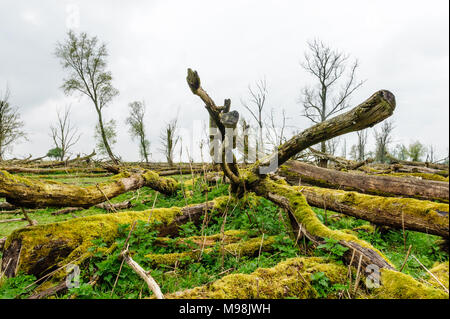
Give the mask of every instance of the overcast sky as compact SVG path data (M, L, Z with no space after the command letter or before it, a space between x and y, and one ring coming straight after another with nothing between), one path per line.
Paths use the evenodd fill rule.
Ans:
M449 140L449 9L447 0L409 1L206 1L20 1L0 0L0 93L8 86L11 92L10 103L19 107L29 140L17 145L9 156L23 157L28 155L41 156L52 147L48 126L56 120L56 110L71 104L73 121L82 134L79 144L73 149L74 153L90 153L94 147L94 129L97 119L93 106L86 97L66 97L60 87L66 74L53 53L57 41L63 41L69 28L96 36L107 44L109 54L108 65L114 78L113 85L121 92L105 111L106 119L115 118L119 125L118 143L112 148L125 160L139 159L137 144L131 140L125 125L129 101L145 100L147 107L146 122L153 160L161 160L159 134L165 123L178 114L180 125L187 134L209 118L200 99L191 93L186 83L186 70L189 66L199 72L203 86L218 104L231 97L232 107L249 120L249 114L242 108L241 99L247 98L247 86L265 75L269 91L266 109L274 108L279 113L283 107L290 118L289 125L302 130L310 125L298 103L301 87L312 84L312 78L300 67L307 40L317 38L359 60L358 79L367 80L352 98L351 105L357 105L379 89L388 89L396 95L397 105L393 118L395 122L394 142L408 144L416 140L435 146L442 157L447 156ZM356 133L346 135L348 150L355 139ZM191 138L186 135L183 143L187 144ZM368 137L373 145L372 129Z

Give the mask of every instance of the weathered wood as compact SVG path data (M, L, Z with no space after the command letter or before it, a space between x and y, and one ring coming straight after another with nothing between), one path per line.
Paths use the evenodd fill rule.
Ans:
M157 299L164 299L164 295L163 295L159 286L149 272L145 271L142 267L131 258L127 249L120 254L120 257L124 259L125 263L131 267L146 283L149 289L153 292Z
M445 204L408 198L391 198L362 194L355 192L348 192L340 190L327 189L315 187L302 186L297 188L306 198L310 205L341 213L361 219L369 221L375 224L387 226L399 229L406 229L441 236L444 238L449 238L449 205Z
M316 144L347 133L356 131L371 127L392 115L396 105L394 95L390 92L386 90L382 90L375 93L364 102L347 112L315 125L296 135L279 147L277 151L262 160L253 171L259 175L260 167L265 167L274 162L281 165L300 152Z
M42 299L61 293L65 292L68 288L65 280L62 281L62 282L55 286L53 286L49 288L35 294L34 294L27 299Z
M253 189L257 195L263 196L269 199L276 204L288 211L292 226L295 234L300 234L304 236L316 246L325 243L324 238L331 238L337 240L343 246L348 248L347 252L343 256L346 263L358 266L359 257L361 256L362 264L364 268L372 264L378 266L379 268L394 269L393 265L376 249L368 243L359 239L356 237L339 231L333 230L322 224L308 204L304 196L299 192L298 188L272 181L270 178L264 178L253 184ZM351 258L353 251L355 251L355 259Z
M48 181L16 176L4 171L0 171L0 196L4 196L8 202L16 206L25 207L83 207L87 208L105 201L126 192L146 186L150 187L166 195L171 195L177 191L179 185L176 180L169 178L161 177L155 172L145 170L140 172L132 173L125 172L113 177L108 181L96 185L82 186L71 185L52 181Z
M4 248L1 270L6 276L11 277L16 275L18 271L34 275L39 278L55 269L89 254L87 249L92 246L92 239L101 238L106 244L112 244L118 235L118 226L122 224L130 224L134 221L139 220L151 223L158 221L162 222L154 226L160 236L177 235L179 230L179 226L190 221L196 224L200 223L202 215L206 212L210 212L221 207L221 199L216 199L205 203L192 205L181 208L176 207L168 208L158 208L135 212L119 212L115 214L108 214L88 216L61 222L34 226L16 230L7 239Z
M400 164L408 166L413 166L426 167L439 170L449 170L449 165L447 164L441 164L425 162L410 161L400 160L393 157L388 154L387 156L391 163L392 164Z
M445 182L425 180L421 180L414 178L409 179L389 176L379 176L344 172L318 167L308 164L296 161L290 161L279 168L278 173L280 176L285 177L288 182L297 186L299 182L317 186L340 189L390 197L399 196L430 200L436 200L448 203L449 197L449 184Z
M13 174L14 173L37 174L55 174L59 173L64 174L62 173L70 174L68 173L86 172L95 173L93 172L102 173L106 173L105 169L97 167L78 167L44 168L35 168L25 167L14 166L10 167L0 167L0 170L3 170Z
M74 212L83 210L85 208L79 207L69 207L62 209L51 213L51 215L60 215L72 213Z
M103 209L108 211L112 211L128 209L132 207L131 201L123 201L125 202L113 203L105 202L95 205L95 207Z

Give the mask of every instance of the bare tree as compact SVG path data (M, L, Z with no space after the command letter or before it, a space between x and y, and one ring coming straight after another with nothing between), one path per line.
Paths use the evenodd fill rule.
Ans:
M285 109L282 108L280 125L275 124L277 122L274 114L275 110L272 108L269 116L267 121L265 121L266 132L266 136L268 143L275 148L283 144L287 140L285 134L286 136L287 118L286 114Z
M304 109L304 115L314 123L321 123L337 113L349 107L349 98L365 81L355 81L355 73L359 63L356 59L351 65L347 76L345 76L349 57L348 55L333 49L319 40L314 40L307 43L310 52L304 54L305 62L301 64L304 69L314 77L318 84L313 87L304 87L302 91L301 103ZM321 141L321 152L327 153L326 143ZM327 159L322 159L319 166L327 166Z
M256 89L254 89L249 85L248 89L250 97L249 102L241 101L244 107L249 111L251 115L256 121L259 129L257 142L256 155L256 159L260 158L264 153L263 132L263 128L264 122L262 116L263 111L265 104L268 92L267 87L267 83L265 78L256 81Z
M364 161L366 158L366 148L368 137L368 132L366 128L365 130L357 131L357 138L358 138L356 147L357 153L357 160L360 161Z
M380 127L380 131L374 130L375 139L376 143L375 154L375 161L383 163L387 162L388 156L387 158L389 146L392 142L392 137L391 135L394 128L393 121L384 121Z
M70 119L70 107L66 107L63 113L57 110L57 121L56 125L51 125L50 127L52 139L56 150L58 150L59 160L63 161L66 155L70 155L69 152L70 148L72 147L79 141L81 134L78 134L77 128L72 125Z
M431 144L427 147L426 162L433 163L435 160L435 150L434 145Z
M166 124L166 126L160 137L162 147L161 150L164 154L170 166L174 165L173 164L174 154L174 150L180 138L178 134L177 118L173 119L173 120Z
M12 149L13 145L23 138L26 138L26 134L22 129L23 125L24 125L20 118L20 114L17 107L12 107L9 102L10 90L6 88L5 92L0 95L0 160L3 160L6 153Z
M117 164L117 159L114 155L108 142L102 111L112 100L120 92L112 86L112 77L111 72L106 70L106 59L108 55L105 44L99 44L97 37L90 37L85 33L81 33L77 35L72 31L68 31L68 37L64 43L57 43L55 54L60 60L63 68L71 71L68 78L64 79L62 87L66 94L70 94L78 92L87 96L91 99L93 103L98 116L98 128L105 151L113 162Z
M150 143L146 137L144 122L144 118L146 106L144 101L136 101L129 104L130 114L126 120L126 122L129 126L129 131L133 139L137 138L139 141L139 146L141 158L145 160L148 164L149 151Z
M340 143L340 138L334 138L327 141L326 140L326 145L327 153L331 155L335 155L337 151L338 147Z

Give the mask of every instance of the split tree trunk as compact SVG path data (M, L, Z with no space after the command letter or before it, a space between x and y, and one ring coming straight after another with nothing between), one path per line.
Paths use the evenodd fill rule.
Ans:
M414 178L409 179L389 176L379 176L342 172L334 170L317 167L312 165L296 161L290 161L279 168L278 174L286 179L290 184L297 185L300 183L330 188L334 188L390 197L397 196L401 196L429 200L436 200L448 203L449 199L449 184L445 182L425 180L421 180Z

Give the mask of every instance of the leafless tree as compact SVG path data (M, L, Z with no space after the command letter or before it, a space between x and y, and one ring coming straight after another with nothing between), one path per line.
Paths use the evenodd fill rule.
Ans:
M393 121L384 121L380 127L380 131L374 130L374 134L376 143L375 154L375 161L383 163L387 162L387 158L389 146L392 142L392 132L394 128Z
M149 151L150 143L146 137L144 121L144 118L146 106L144 101L136 101L129 104L130 113L125 122L129 125L129 131L133 139L137 138L139 141L139 146L141 158L145 160L148 164Z
M365 81L356 81L355 74L358 67L358 61L356 60L351 64L346 77L347 64L349 63L349 55L333 49L319 40L314 40L307 43L309 52L305 52L304 56L305 62L300 65L311 75L312 75L317 82L314 87L304 87L302 91L301 103L304 109L304 115L314 123L321 123L337 113L349 107L349 101L350 97ZM327 153L326 142L321 142L321 152ZM321 161L320 166L326 166L327 160L325 159Z
M267 121L265 121L266 135L267 140L269 144L275 148L283 144L286 140L286 131L287 123L286 123L288 119L286 115L285 109L282 109L281 116L281 120L278 125L275 115L275 111L272 107Z
M258 135L256 153L257 159L264 154L263 131L263 127L264 123L262 116L263 111L265 104L268 92L267 87L267 83L265 78L256 81L256 88L253 88L249 85L248 89L250 97L248 102L241 100L241 102L246 110L247 109L251 115L256 121L259 130Z
M57 43L55 54L60 60L63 68L71 71L69 77L65 79L62 88L66 94L71 94L77 92L88 96L92 101L98 116L98 130L103 141L102 143L106 152L112 161L117 164L118 162L111 149L107 136L102 111L112 100L120 92L112 86L112 77L111 72L106 70L106 59L108 55L105 44L99 44L97 37L90 37L85 33L76 34L72 31L69 31L67 40L62 43Z
M326 140L326 145L327 153L331 155L335 155L337 151L338 147L340 143L340 138L334 138L327 141Z
M23 138L26 138L26 134L22 129L24 125L20 118L20 114L17 107L12 107L9 102L10 92L8 88L6 88L5 92L0 95L0 160L4 159L5 154L12 149L13 145Z
M434 145L430 144L427 148L426 162L433 163L435 160L435 150Z
M366 128L365 130L357 131L357 137L358 137L356 149L357 149L357 160L360 161L364 161L366 158L366 148L368 136L368 132Z
M174 154L174 150L176 146L180 139L180 137L178 134L177 118L176 118L167 123L160 137L162 148L160 149L164 154L166 158L169 165L173 165Z
M69 150L79 141L81 134L78 134L78 129L74 126L72 124L70 120L70 105L69 107L65 107L64 112L57 111L57 122L55 125L51 125L50 127L52 139L55 147L58 151L59 158L62 162L66 156L70 155Z

